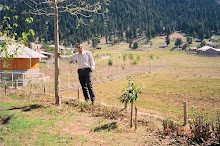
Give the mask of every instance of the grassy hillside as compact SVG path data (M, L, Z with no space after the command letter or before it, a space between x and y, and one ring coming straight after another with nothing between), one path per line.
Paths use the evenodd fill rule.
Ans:
M4 145L105 145L141 145L147 144L152 145L163 145L173 144L171 139L167 137L161 137L162 123L160 117L164 119L171 119L181 125L183 124L183 102L188 100L189 108L189 116L191 119L195 111L206 114L206 118L214 118L220 109L220 57L211 57L199 56L180 51L169 51L174 45L174 40L173 38L170 45L166 47L164 35L152 40L153 45L147 44L141 44L139 50L133 51L130 50L127 43L120 43L113 46L109 44L100 43L101 50L94 50L86 43L84 43L85 48L92 51L96 61L96 69L93 73L94 84L94 88L98 105L94 108L89 105L64 98L67 97L78 97L77 91L78 87L67 89L69 76L69 85L75 85L79 84L77 74L77 65L68 63L67 61L61 61L60 81L62 101L62 107L56 107L54 104L54 64L40 64L40 69L46 76L50 76L50 81L46 83L46 95L40 94L36 93L42 91L43 87L34 86L35 95L30 96L31 91L29 86L25 87L26 91L22 91L12 90L7 97L4 94L4 90L1 90L1 101L0 105L1 109L1 143ZM139 96L136 103L139 112L153 115L153 117L139 114L138 119L138 130L130 129L128 124L129 118L129 112L119 110L124 106L120 102L119 97L123 94L123 90L127 85L126 75L135 74L134 81L137 85L144 83L147 88ZM172 34L172 38L180 37L185 41L186 37L181 34ZM113 66L108 66L108 59L113 60ZM100 101L110 106L99 106ZM123 60L123 54L127 54L127 59ZM79 99L83 99L82 91ZM129 60L129 55L135 57ZM135 59L138 64L132 64ZM192 43L197 46L197 41ZM184 144L178 142L176 144Z
M147 88L140 96L137 102L138 107L143 111L170 117L177 118L183 114L182 106L184 101L188 101L190 107L196 107L200 109L206 109L203 111L214 115L219 110L220 104L220 57L209 57L199 56L180 51L168 51L174 44L174 39L168 47L160 48L160 46L165 46L164 37L158 37L152 40L153 44L149 51L136 51L134 52L128 51L128 45L124 43L121 43L114 46L104 45L101 44L103 50L93 50L93 55L109 54L113 61L112 69L115 66L123 66L133 68L137 70L142 70L144 65L145 66L153 68L155 66L165 66L164 68L136 76L134 81L138 84L144 83ZM97 100L110 104L117 105L121 105L118 98L122 95L122 91L127 83L126 78L113 81L95 84L95 89ZM122 56L124 53L137 55L141 58L137 65L131 65L132 60L123 61ZM98 70L106 69L102 65L107 66L108 59L103 60L97 60L96 62ZM76 96L76 94L72 93L71 90L62 92L62 96ZM179 34L172 34L172 38L182 37L183 41L186 40L184 36ZM149 48L149 45L143 45L139 47L143 49ZM153 54L154 58L153 60L149 59L149 54ZM97 75L95 71L93 75Z

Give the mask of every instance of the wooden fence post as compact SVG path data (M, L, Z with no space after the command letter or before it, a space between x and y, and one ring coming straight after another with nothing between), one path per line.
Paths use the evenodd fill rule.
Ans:
M24 80L25 82L24 76L24 72L23 75L23 82L22 83L24 88Z
M69 71L68 74L68 89L70 87L69 80Z
M44 82L44 87L43 92L45 96L46 90L45 83Z
M135 130L137 130L137 109L135 105Z
M16 80L15 87L16 90L18 87L18 80Z
M78 93L78 100L79 98L80 91L79 87L77 91Z
M5 96L7 96L7 91L6 80L5 82L5 87L4 85L5 89Z
M184 103L184 125L186 126L188 123L188 102L186 100Z
M131 110L130 123L130 128L132 128L133 124L133 119L132 121L133 117L133 99L131 99Z
M13 82L14 84L13 80L14 76L13 75L13 71L12 74L12 88L13 86Z

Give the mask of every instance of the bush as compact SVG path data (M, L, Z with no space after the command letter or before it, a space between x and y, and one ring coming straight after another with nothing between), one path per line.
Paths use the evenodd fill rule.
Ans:
M211 119L209 118L207 114L197 113L199 112L195 113L194 114L193 121L191 125L192 127L192 134L190 138L188 139L192 141L191 143L195 144L212 145L216 145L220 144L220 115L218 112L217 114L217 118Z
M182 144L187 145L219 145L220 143L220 116L219 112L217 115L217 119L213 118L214 119L210 119L207 114L200 113L196 112L197 113L193 113L192 122L188 125L184 126L180 126L180 125L175 123L170 119L164 119L162 122L163 129L163 133L161 134L169 135L174 139L176 143L179 143L180 140Z
M214 133L216 139L216 143L219 144L220 144L220 114L218 112L217 116L217 119L215 125L213 125L212 131L213 129Z
M200 115L196 117L195 118L192 125L192 141L193 141L199 144L206 142L210 137L211 139L211 122L206 119L204 115Z
M135 59L134 58L134 55L133 54L129 54L128 58L131 60Z
M149 59L154 60L154 55L152 54L151 53L148 57Z
M140 58L141 60L139 53L136 57L136 60L139 61L140 61Z
M168 135L169 134L174 133L172 132L177 131L178 127L178 125L174 123L171 119L167 118L163 120L162 123L164 131L164 134Z
M111 59L108 60L108 65L111 66L113 65L113 60Z
M138 64L137 60L134 60L132 63L132 65L134 65Z
M123 60L126 61L127 59L127 54L122 54Z

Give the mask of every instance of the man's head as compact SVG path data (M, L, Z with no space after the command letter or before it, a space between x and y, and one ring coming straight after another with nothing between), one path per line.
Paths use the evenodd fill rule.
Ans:
M83 50L83 45L81 44L77 44L77 49L80 54Z

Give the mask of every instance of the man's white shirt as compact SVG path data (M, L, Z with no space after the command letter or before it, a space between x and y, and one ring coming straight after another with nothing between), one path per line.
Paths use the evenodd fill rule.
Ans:
M93 70L95 70L95 62L92 55L90 51L84 50L83 49L82 54L78 53L74 53L74 54L69 56L61 55L60 56L61 59L70 60L77 60L78 68L80 69L84 68L88 68L88 67L92 69Z

